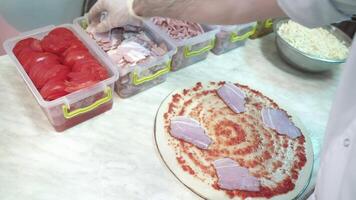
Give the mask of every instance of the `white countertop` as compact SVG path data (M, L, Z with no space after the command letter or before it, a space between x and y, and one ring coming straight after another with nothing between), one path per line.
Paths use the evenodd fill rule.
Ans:
M150 199L164 200L185 199L197 199L199 198L176 180L164 166L158 157L154 144L153 135L154 117L161 101L174 89L192 85L199 81L224 80L241 83L261 91L281 105L285 105L301 120L312 139L316 161L316 168L318 168L318 157L332 99L339 78L340 68L322 75L306 74L292 69L280 59L275 48L273 34L262 39L248 41L246 46L220 56L212 55L205 61L171 74L165 83L128 99L122 99L115 95L113 110L61 133L56 133L22 80L13 63L7 55L0 58L0 199L8 200L29 199L44 200L83 199L87 200Z

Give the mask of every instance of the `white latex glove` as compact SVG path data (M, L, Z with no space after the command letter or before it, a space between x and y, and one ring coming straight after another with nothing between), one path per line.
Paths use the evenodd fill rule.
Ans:
M113 28L119 27L130 24L131 25L135 25L139 24L138 17L133 13L132 6L134 0L98 0L96 4L92 7L88 14L89 24L90 28L96 32L106 32ZM102 14L106 12L107 13L106 17L102 20Z

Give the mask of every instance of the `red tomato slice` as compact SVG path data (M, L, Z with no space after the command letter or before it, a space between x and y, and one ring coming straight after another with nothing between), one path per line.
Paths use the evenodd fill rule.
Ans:
M35 84L36 88L40 88L44 85L40 86L39 87L39 82L41 82L41 81L37 79L42 78L43 78L45 73L52 67L53 67L53 65L49 65L46 63L45 63L41 62L43 63L38 63L31 67L31 68L28 74L30 78L33 82Z
M76 62L72 69L73 72L89 72L96 76L98 79L103 80L107 79L108 77L108 73L107 69L102 66L97 60L93 60L81 60Z
M73 92L90 86L95 84L99 82L100 80L97 75L91 72L72 72L68 74L68 76L70 81L68 83L67 81L67 86L65 90L68 92Z
M52 64L55 63L59 63L60 59L57 55L51 53L45 52L44 53L40 53L33 57L32 62L29 64L33 65L37 63L43 62L52 63Z
M68 79L68 75L70 72L70 68L68 66L62 65L56 65L46 72L45 77L49 80L66 80Z
M50 80L44 85L40 91L40 93L44 99L49 101L57 99L68 94L69 93L65 91L66 86L65 81L61 80Z
M71 39L76 39L76 37L71 30L68 29L63 27L58 27L60 28L56 28L51 31L50 31L48 35L54 35L59 36L66 39L66 40Z
M77 40L77 41L72 42L69 48L65 50L62 54L63 57L66 57L69 52L79 50L88 51L88 50L85 46L81 41Z
M42 49L48 52L53 53L59 55L65 51L70 45L71 44L70 41L67 41L61 37L56 35L46 35L41 42Z
M99 67L101 66L100 64L97 60L93 59L81 59L83 60L79 60L73 65L72 70L73 72L77 72L91 70L93 68Z
M71 82L79 84L89 81L100 81L100 80L99 76L91 71L87 71L83 72L72 72L68 74L68 77L70 81Z
M32 51L30 52L37 52L34 50L29 46L27 47L25 47L20 50L18 54L17 52L17 55L15 55L18 59L23 53L24 52L30 53L28 52Z
M49 67L42 63L39 63L31 68L31 72L29 74L30 77L34 83L37 88L40 89L50 80L66 80L68 75L71 69L67 66L58 64Z
M26 72L30 72L29 71L31 67L30 64L32 61L33 57L37 56L37 55L41 53L37 52L36 52L31 49L24 49L21 53L18 58L19 61L22 65Z
M28 38L23 40L22 40L17 43L16 44L14 48L13 49L13 53L14 53L16 57L18 57L21 51L22 50L27 47L30 47L33 41L37 39L32 38Z
M96 71L101 81L102 80L105 80L110 77L109 76L107 69L105 69L105 68L101 66L102 67L97 68Z
M35 50L33 51L43 52L42 46L41 45L41 41L36 39L32 41L31 46L30 44L31 49Z
M89 59L94 59L92 55L87 51L81 50L75 50L68 52L65 58L64 57L64 62L63 62L65 65L72 66L78 61L84 59L82 60Z
M27 54L32 53L38 53L34 51L30 48L26 47L27 48L22 49L18 56L17 57L17 58L19 61L21 63L29 58L29 55Z
M22 64L27 72L30 72L31 68L38 63L45 63L48 65L59 64L59 57L54 54L46 52L42 53L35 52L33 53L28 55L28 57L25 57L23 61L22 60Z
M67 81L65 91L69 93L71 93L79 90L85 88L89 87L99 82L100 81L90 80L82 83L68 82Z

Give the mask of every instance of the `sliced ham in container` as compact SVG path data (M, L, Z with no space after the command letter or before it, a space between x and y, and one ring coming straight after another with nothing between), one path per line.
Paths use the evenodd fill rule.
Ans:
M234 190L255 191L259 191L260 189L260 183L259 179L249 174L249 170L246 168L239 166L239 164L235 161L229 158L224 158L222 159L216 160L213 164L217 174L218 178L218 184L220 188L228 190Z
M236 113L240 113L245 112L245 105L246 101L245 100L246 96L245 95L241 89L235 85L231 83L227 83L216 91L219 96L225 103L228 107Z
M293 139L298 137L302 135L300 129L297 128L291 121L286 112L278 109L268 108L263 108L261 111L261 115L263 122L266 126L275 130L280 134L285 135Z
M153 23L160 27L167 32L172 39L177 40L182 40L194 37L198 35L200 35L204 33L204 29L202 28L200 24L195 23L182 20L174 19L159 17L155 17L153 18L152 19Z
M207 135L204 129L200 124L200 123L195 120L188 117L182 116L178 116L171 119L170 130L171 135L176 138L183 140L189 143L193 144L199 148L204 149L208 149L209 145L213 142L212 141Z
M109 56L113 62L119 66L120 75L121 77L128 74L131 69L131 67L151 61L161 56L165 55L168 51L166 44L162 42L160 43L155 43L147 34L142 27L131 26L129 25L127 26L115 28L105 33L95 33L88 26L87 32L96 42Z

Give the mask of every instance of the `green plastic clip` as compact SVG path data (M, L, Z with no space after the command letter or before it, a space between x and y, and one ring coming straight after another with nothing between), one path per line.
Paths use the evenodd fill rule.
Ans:
M187 45L184 49L184 56L187 58L197 56L204 53L209 51L214 48L215 44L215 39L212 39L208 45L198 50L191 50L192 47L190 46L188 47Z
M137 72L135 71L134 70L133 77L133 84L135 85L139 85L144 83L155 79L165 74L166 74L171 71L171 60L170 60L166 63L166 67L158 71L153 74L143 77L140 78Z
M234 43L239 41L243 41L247 39L254 34L255 34L257 27L258 26L254 26L253 29L241 35L237 34L239 33L233 32L232 31L230 38L230 42Z
M273 19L267 19L264 23L264 27L268 29L272 28L273 26Z
M98 100L92 104L86 107L75 110L70 112L70 108L69 105L64 105L62 106L63 114L66 119L70 119L80 115L91 111L108 102L112 99L112 91L110 87L107 87L105 90L105 97L102 97L104 98Z

